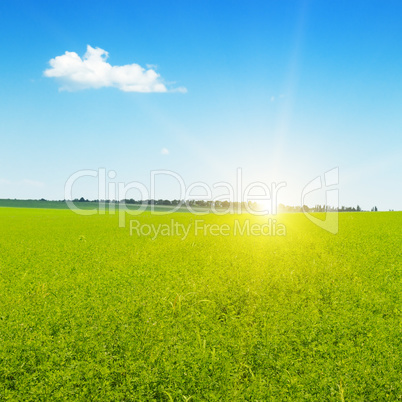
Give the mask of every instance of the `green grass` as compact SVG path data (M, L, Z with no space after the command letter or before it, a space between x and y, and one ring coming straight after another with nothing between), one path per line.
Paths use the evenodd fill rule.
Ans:
M15 208L37 208L60 209L67 209L68 207L64 201L51 201L29 200L5 199L0 199L0 207Z
M67 210L0 208L0 401L65 401L124 401L154 400L195 401L304 401L395 401L402 399L402 303L401 234L402 212L339 214L339 234L332 235L313 225L301 214L280 215L276 219L286 225L287 236L196 236L193 231L183 242L178 236L130 236L129 227L119 228L117 215L79 216ZM190 214L155 216L147 212L134 218L144 223L170 223L172 218L183 224L193 223L197 218ZM205 222L234 225L234 219L261 221L268 218L206 215Z
M69 205L64 201L33 200L2 199L0 199L0 207L11 208L29 208L52 209L69 209ZM74 203L75 207L82 210L95 210L104 209L109 210L110 206L109 204L102 205L97 202L88 201L90 202L78 202ZM157 212L163 212L170 211L176 208L175 206L159 205L154 205L153 210ZM130 210L136 210L140 208L140 205L136 204L126 204L125 207ZM179 207L176 212L189 212L188 208L184 205ZM196 211L207 211L207 209L202 207L191 207ZM119 204L115 203L114 208L119 209ZM151 208L150 205L146 207L150 212Z
M67 209L69 208L65 201L58 201L36 200L28 200L6 199L0 199L0 207L15 208L33 208L56 209ZM81 202L75 204L81 209L92 209L96 208L100 205L95 202Z

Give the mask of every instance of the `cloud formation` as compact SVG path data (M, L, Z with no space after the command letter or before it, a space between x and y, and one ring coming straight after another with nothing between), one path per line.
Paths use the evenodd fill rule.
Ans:
M11 181L6 179L0 178L0 185L14 186L23 187L30 187L41 188L45 187L45 183L38 181L28 179L24 179L19 181Z
M162 80L159 74L155 72L154 67L146 69L137 64L132 64L120 66L113 66L106 61L109 56L108 52L99 48L93 48L88 44L86 52L82 59L77 53L66 51L64 55L58 56L48 61L51 67L43 72L46 77L55 78L62 82L61 90L67 90L72 91L84 89L98 89L104 87L114 87L125 92L140 92L144 93L157 92L161 93L166 92L186 92L185 88L168 89Z
M23 179L19 184L23 185L24 186L28 186L32 187L41 188L45 187L45 183L38 181L27 179Z
M167 148L162 148L161 153L163 155L169 155L170 152L169 151Z

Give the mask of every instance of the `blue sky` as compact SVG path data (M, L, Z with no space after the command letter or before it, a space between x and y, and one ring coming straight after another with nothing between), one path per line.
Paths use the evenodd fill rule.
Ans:
M64 183L77 170L106 168L117 172L116 182L137 181L148 184L151 170L168 169L179 173L188 185L199 180L211 184L223 181L234 182L237 168L242 168L244 185L255 181L267 183L286 181L287 185L280 193L280 202L298 205L303 187L313 179L338 166L340 205L360 205L367 210L376 204L381 210L401 209L402 145L402 3L398 1L199 1L117 1L5 1L0 2L0 88L0 198L64 198ZM58 68L49 74L51 60L75 51L81 64L88 45L108 52L111 71L108 76L82 76L78 85L70 70L64 70L66 59L59 59ZM152 92L136 92L130 73L113 67L136 64L159 75L141 88ZM82 180L75 189L75 196L97 198L94 180ZM175 183L160 180L157 197L177 198ZM323 190L308 200L311 205L323 197Z

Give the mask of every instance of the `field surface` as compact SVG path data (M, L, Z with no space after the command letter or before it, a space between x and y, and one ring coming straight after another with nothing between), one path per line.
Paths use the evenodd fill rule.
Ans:
M24 200L4 199L0 199L0 207L17 208L32 208L55 209L70 209L65 201L57 201L35 200ZM99 209L99 202L88 201L90 202L79 202L73 203L76 208L82 210L90 210ZM174 206L154 205L152 210L163 212L171 210L175 208ZM141 207L137 204L126 204L125 208L132 210L136 210ZM177 212L189 212L185 205L184 205L177 209ZM205 210L205 208L200 208L194 207L193 210ZM115 208L119 208L119 204L116 203ZM148 206L147 209L150 210L152 206ZM106 205L106 209L108 209L110 205Z
M148 211L137 217L127 216L126 228L119 227L118 215L80 216L68 210L0 208L0 401L161 401L304 401L394 401L402 399L402 212L339 213L339 234L333 235L314 225L302 214L279 215L274 219L286 227L286 235L267 236L227 233L218 236L214 231L193 230L197 219L203 219L202 225L226 225L232 229L239 222L266 223L269 217L194 215L187 213L168 215L151 215ZM164 225L165 231L156 236L131 230L129 221L136 219L135 225ZM167 233L174 223L191 227L186 238L179 233Z

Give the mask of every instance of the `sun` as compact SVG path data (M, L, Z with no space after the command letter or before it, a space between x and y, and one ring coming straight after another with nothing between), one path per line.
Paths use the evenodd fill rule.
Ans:
M269 214L271 211L272 206L270 200L254 200L256 201L252 201L252 209L257 212L262 213Z

